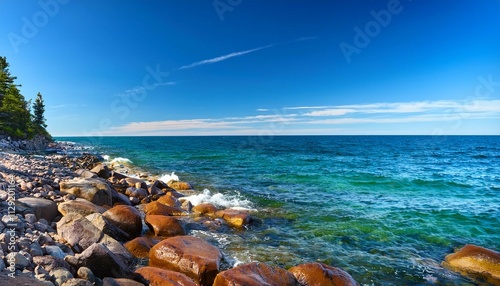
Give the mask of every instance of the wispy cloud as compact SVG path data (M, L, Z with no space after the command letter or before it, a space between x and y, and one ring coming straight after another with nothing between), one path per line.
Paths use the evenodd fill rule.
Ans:
M198 66L207 64L211 64L223 61L231 58L240 56L254 52L265 49L273 47L275 45L270 45L264 46L248 50L238 52L234 52L226 55L220 56L213 58L196 62L192 63L193 64L185 65L180 67L179 70L192 68Z
M500 119L500 100L496 99L466 101L452 100L361 104L330 106L301 106L284 108L280 111L273 109L274 114L261 114L237 117L230 117L178 120L171 120L148 122L134 122L121 126L112 128L104 133L108 135L252 135L264 134L268 135L303 134L340 134L344 133L371 134L383 134L385 130L393 130L386 126L394 126L394 124L406 124L406 128L398 129L397 134L411 134L413 124L428 122L433 122L437 125L446 122L461 122L465 120L487 120L491 122ZM261 108L255 112L270 111L269 109ZM373 128L374 124L378 128L376 133ZM458 132L455 128L452 132Z
M269 111L269 109L261 108L260 108L255 111L261 112L265 112Z
M48 108L53 109L68 108L85 107L88 105L86 104L60 104L58 105L54 105L48 106Z

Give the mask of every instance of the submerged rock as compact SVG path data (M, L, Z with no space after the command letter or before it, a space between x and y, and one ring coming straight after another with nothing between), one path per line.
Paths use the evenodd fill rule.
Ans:
M303 264L290 268L289 271L294 275L296 279L301 285L306 286L320 285L329 286L355 286L359 285L348 273L343 270L339 268L334 267L321 263L306 263L308 264Z
M178 236L166 239L157 244L151 249L149 257L149 266L157 267L168 270L180 272L188 276L201 285L206 286L212 285L215 278L219 270L222 255L219 249L200 238L189 236Z
M256 286L300 286L300 285L292 274L284 269L276 267L272 267L262 263L253 262L251 263L238 266L229 270L224 271L218 274L212 286L231 286L235 285ZM313 284L316 285L324 285L322 284Z
M463 275L486 280L494 285L500 285L500 253L486 248L468 244L457 252L446 256L444 261L443 266L452 270L460 273Z
M251 223L252 219L250 215L247 211L243 211L230 209L225 209L227 210L221 210L216 212L215 215L223 219L230 225L236 227L241 227L245 225L247 225Z
M200 215L209 216L211 217L216 215L214 214L219 210L213 204L207 203L202 203L197 205L192 208L192 213L193 211L196 215Z

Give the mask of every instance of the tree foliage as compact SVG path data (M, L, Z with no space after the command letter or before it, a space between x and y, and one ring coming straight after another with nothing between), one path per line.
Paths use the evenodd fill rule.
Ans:
M24 139L30 138L39 135L50 138L49 134L46 130L46 126L44 115L45 107L42 95L38 93L35 101L33 107L34 114L31 114L31 104L20 92L19 85L15 84L16 77L11 75L9 69L9 64L5 57L0 57L0 135L4 135L11 136L15 138Z

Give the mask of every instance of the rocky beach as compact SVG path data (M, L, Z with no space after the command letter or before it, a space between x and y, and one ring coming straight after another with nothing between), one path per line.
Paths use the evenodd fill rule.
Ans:
M119 163L105 162L102 157L88 154L79 154L73 145L66 143L51 144L48 150L54 154L41 153L27 144L3 144L4 152L0 152L0 197L2 213L0 227L0 267L2 280L14 285L218 285L359 285L345 270L317 262L308 262L285 269L257 262L235 265L228 263L220 249L204 239L189 235L191 230L228 231L242 232L250 225L262 223L255 211L236 208L223 209L207 202L197 202L194 206L189 197L201 193L190 183L173 179L166 182L152 175ZM462 251L448 256L444 265L456 271L499 286L500 279L500 257L497 252L474 246L466 246Z

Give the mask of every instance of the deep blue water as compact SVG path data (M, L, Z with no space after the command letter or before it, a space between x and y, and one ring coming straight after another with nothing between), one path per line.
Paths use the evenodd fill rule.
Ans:
M500 136L285 136L280 137L140 137L56 138L94 146L94 151L114 157L127 157L136 166L151 173L161 175L175 171L180 178L194 184L196 191L210 190L210 195L219 194L216 198L230 205L238 205L258 209L256 215L262 219L262 224L237 233L221 233L197 230L193 234L211 240L224 250L228 263L260 261L287 268L300 263L318 261L343 268L363 285L476 285L471 281L439 266L445 255L466 244L470 243L500 251Z

